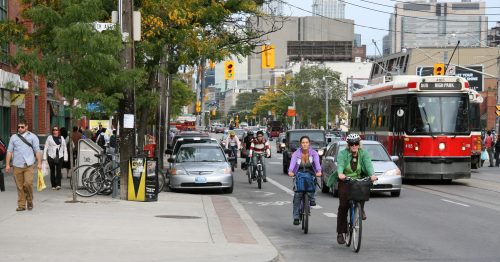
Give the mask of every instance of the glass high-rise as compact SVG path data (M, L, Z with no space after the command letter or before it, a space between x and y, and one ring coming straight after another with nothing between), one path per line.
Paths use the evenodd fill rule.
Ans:
M312 11L313 9L313 16L322 16L332 18L340 19L344 19L345 17L345 3L341 1L337 0L313 0Z

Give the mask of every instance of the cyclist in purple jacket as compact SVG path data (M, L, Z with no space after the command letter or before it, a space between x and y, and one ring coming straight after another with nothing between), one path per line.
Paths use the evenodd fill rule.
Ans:
M315 150L310 147L310 140L308 136L303 136L299 139L301 147L293 153L288 171L288 176L293 177L299 171L308 173L312 176L320 177L322 175L319 154ZM293 219L294 217L293 225L299 225L299 207L302 200L302 193L295 192L293 200ZM310 206L315 206L315 193L311 193L310 202Z

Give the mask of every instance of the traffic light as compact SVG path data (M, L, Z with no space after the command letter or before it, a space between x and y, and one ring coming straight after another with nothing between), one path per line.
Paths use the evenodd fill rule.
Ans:
M233 80L234 78L235 70L234 61L225 61L225 79L228 80Z
M445 65L442 63L438 63L440 64L434 64L434 68L433 73L434 76L440 76L445 75Z
M274 45L263 45L262 48L262 59L261 57L262 63L262 68L274 68L275 66L275 49Z
M201 111L201 101L196 101L196 108L195 109L196 113L200 113Z
M498 105L496 105L496 116L499 117L500 117L500 104Z

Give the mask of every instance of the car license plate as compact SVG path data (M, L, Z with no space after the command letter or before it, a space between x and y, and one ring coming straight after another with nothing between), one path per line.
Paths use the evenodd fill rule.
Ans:
M200 177L195 177L195 183L206 183L206 177L198 176Z

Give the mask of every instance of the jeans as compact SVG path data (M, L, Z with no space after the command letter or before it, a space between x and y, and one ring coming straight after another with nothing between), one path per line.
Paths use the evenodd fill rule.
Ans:
M490 146L490 148L487 148L487 152L489 157L490 166L494 166L493 163L493 150Z
M235 146L229 146L229 148L232 152L232 157L234 157L234 163L237 164L237 147Z
M255 173L257 172L257 168L256 167L257 163L257 159L258 157L260 158L262 163L263 173L262 175L263 179L266 179L266 170L265 159L263 154L254 154L252 157L251 163L254 167L254 169L253 169Z

